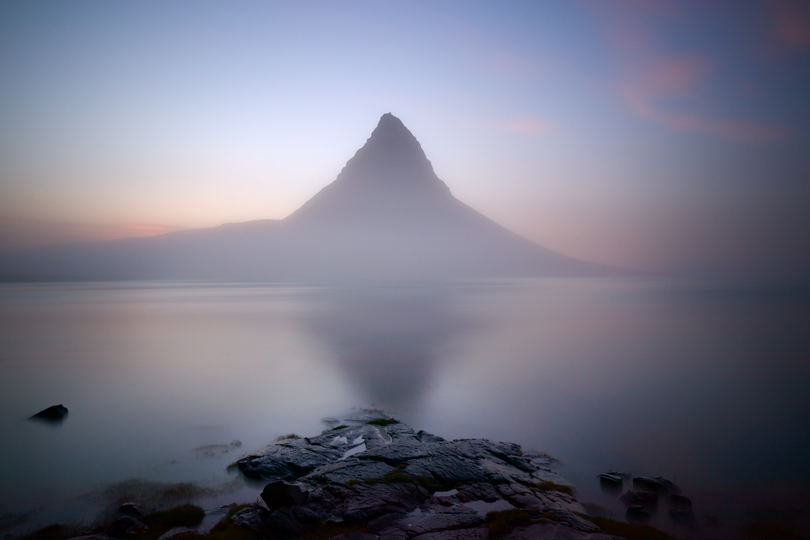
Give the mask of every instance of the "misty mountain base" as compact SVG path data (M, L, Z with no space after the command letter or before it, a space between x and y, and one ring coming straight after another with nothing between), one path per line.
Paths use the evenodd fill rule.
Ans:
M569 258L539 246L497 224L454 197L445 183L437 177L418 141L398 118L387 112L381 119L364 146L350 159L337 178L284 220L265 220L224 225L216 228L181 231L155 237L56 246L0 253L0 280L89 280L190 279L266 281L324 281L370 279L430 279L486 277L522 277L544 275L599 275L616 271Z

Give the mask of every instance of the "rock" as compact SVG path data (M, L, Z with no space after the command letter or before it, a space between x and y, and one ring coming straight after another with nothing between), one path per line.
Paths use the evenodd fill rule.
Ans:
M299 477L323 465L337 460L342 456L342 452L337 449L309 443L301 439L284 439L284 440L271 445L260 455L246 457L236 462L241 473L250 479L267 480L285 480Z
M298 485L292 484L282 481L276 481L266 485L261 494L261 497L270 510L274 509L300 505L305 503L307 499L307 495Z
M268 511L262 507L256 506L248 506L237 511L232 514L230 519L232 524L236 526L254 531L258 531L262 529L265 518L267 517Z
M524 453L519 445L482 439L448 440L410 427L377 411L365 411L345 419L330 419L330 427L315 437L278 440L257 454L239 460L236 467L248 478L270 480L261 494L270 511L249 510L249 528L264 537L275 538L300 537L312 529L330 524L350 529L356 524L360 532L342 533L344 538L413 538L423 540L467 540L487 538L491 532L487 521L492 512L517 518L498 524L505 538L537 538L540 533L573 540L607 538L593 523L579 516L585 511L565 481L551 468L555 461L545 454ZM651 492L628 492L628 506L640 505L644 511L654 508L657 495ZM238 520L242 510L233 516L232 521Z
M652 508L656 507L658 503L658 494L654 492L629 490L620 497L621 501L625 503L626 506L640 505Z
M678 487L672 482L662 477L633 477L633 489L664 493L668 493L680 491Z
M137 504L133 502L123 502L119 507L119 512L126 515L136 518L141 518L143 514L140 510Z
M599 478L600 484L603 490L610 492L619 492L623 489L624 477L618 473L612 472L599 474Z
M391 523L384 529L378 532L382 538L394 538L398 537L411 538L430 533L440 533L444 531L459 529L469 529L483 524L483 517L473 510L463 505L456 505L449 507L434 505L414 510Z
M585 510L588 515L598 517L602 517L606 515L607 509L603 506L599 504L595 503L582 503Z
M61 422L68 416L68 409L62 403L57 405L54 405L40 411L29 418L31 420L37 420L51 422Z

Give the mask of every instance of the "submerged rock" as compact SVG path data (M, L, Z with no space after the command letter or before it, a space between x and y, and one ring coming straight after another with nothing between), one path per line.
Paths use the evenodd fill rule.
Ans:
M130 516L136 518L141 518L143 514L137 504L133 502L123 502L119 507L119 513Z
M633 485L634 489L663 493L672 493L680 491L678 487L674 483L667 479L662 477L633 477Z
M63 404L59 404L48 407L28 418L31 420L37 420L51 422L61 422L68 416L68 410Z
M656 507L658 503L658 494L654 492L629 490L619 498L628 506L635 505L643 505L649 507Z
M363 411L359 416L329 422L333 427L314 437L278 440L258 453L239 460L235 465L247 479L269 481L261 495L270 511L250 513L252 520L244 523L259 536L273 538L295 538L305 533L325 538L417 538L421 539L488 538L496 534L506 538L537 538L539 533L553 533L558 538L583 539L610 539L592 523L579 517L585 510L574 496L571 488L550 466L551 460L544 454L524 453L519 445L482 439L449 440L413 428L377 411Z

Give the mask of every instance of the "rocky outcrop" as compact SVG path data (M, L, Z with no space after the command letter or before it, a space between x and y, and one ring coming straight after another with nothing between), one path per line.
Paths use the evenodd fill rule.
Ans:
M292 538L315 532L326 538L453 539L506 538L611 539L587 518L571 487L552 469L553 459L543 454L524 452L519 445L482 439L449 440L412 428L376 411L365 411L346 419L332 421L330 427L314 438L285 438L233 464L247 479L268 482L261 496L266 506L248 506L233 514L231 521L263 537Z
M56 423L61 422L68 416L68 408L61 404L48 407L29 417L30 420L42 421Z

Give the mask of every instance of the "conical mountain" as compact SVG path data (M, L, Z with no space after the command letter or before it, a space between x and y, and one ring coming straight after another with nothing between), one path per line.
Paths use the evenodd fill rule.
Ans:
M350 159L337 178L284 220L263 220L181 232L155 237L59 246L0 255L0 279L181 279L318 281L340 279L417 279L589 274L605 273L603 268L557 254L516 235L459 201L436 175L419 142L398 118L389 113L383 115L367 141Z
M387 112L381 118L368 140L347 163L335 180L324 188L284 221L293 236L325 256L336 272L350 275L479 276L510 276L549 273L587 272L594 269L589 265L551 252L507 230L455 198L446 184L438 178L418 141L399 119Z
M376 218L391 222L401 217L410 218L435 211L438 207L451 201L450 191L446 184L437 177L419 142L398 118L387 112L380 119L368 140L347 163L334 182L328 185L287 218L288 222L312 225L327 224L331 226L348 224Z

